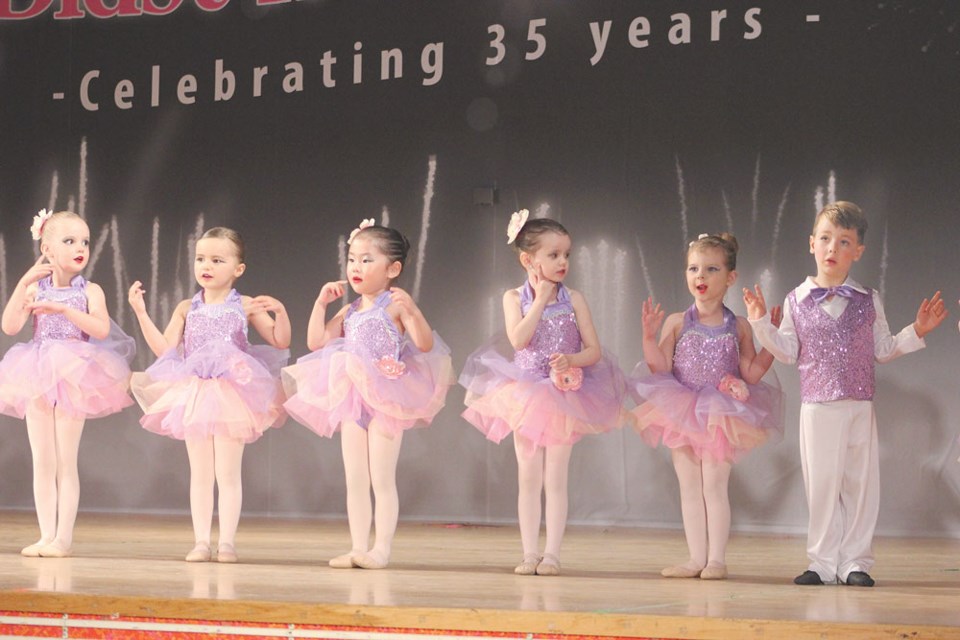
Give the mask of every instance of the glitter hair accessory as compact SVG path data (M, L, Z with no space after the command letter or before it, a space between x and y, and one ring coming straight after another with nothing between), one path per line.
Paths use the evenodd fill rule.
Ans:
M513 213L509 222L507 232L508 240L508 244L512 244L515 240L518 234L526 222L529 216L529 210L523 209Z
M350 234L347 241L347 244L351 244L357 234L364 229L371 227L375 225L375 221L372 217L371 219L363 219L357 228L354 229Z
M697 241L710 237L711 234L702 233L704 234L699 234L699 235L696 241L691 241L688 246L692 247Z
M45 208L39 211L34 217L30 229L33 240L40 240L42 236L42 232L45 224L53 214L52 210L48 212Z

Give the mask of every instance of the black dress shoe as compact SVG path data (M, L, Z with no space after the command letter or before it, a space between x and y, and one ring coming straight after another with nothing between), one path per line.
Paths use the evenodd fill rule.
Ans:
M866 587L874 587L875 582L868 573L860 571L851 571L846 578L846 584L851 586Z
M814 571L808 570L794 579L794 583L798 585L822 585L824 584L819 575Z

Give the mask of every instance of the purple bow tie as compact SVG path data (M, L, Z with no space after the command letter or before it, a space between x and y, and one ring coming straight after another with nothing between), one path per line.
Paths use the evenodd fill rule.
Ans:
M810 293L810 295L816 303L820 303L832 296L839 296L847 298L851 298L859 292L850 285L843 284L838 286L825 288L821 287L813 288Z

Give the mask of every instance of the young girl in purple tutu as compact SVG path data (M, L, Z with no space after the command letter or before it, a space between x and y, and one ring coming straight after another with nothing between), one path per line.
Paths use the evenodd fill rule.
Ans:
M459 382L467 389L465 401L467 408L461 415L496 443L512 433L518 468L518 511L523 557L514 572L521 575L560 575L560 548L566 524L568 504L568 467L573 445L584 435L605 432L621 426L625 414L622 407L626 387L623 375L613 358L602 351L586 301L580 293L562 284L568 274L571 241L568 231L558 222L544 218L529 220L527 209L514 214L508 227L508 243L514 245L527 278L522 286L506 291L503 298L506 334L499 334L469 356ZM546 544L542 555L539 550L541 494L546 491Z
M141 282L134 282L129 291L129 301L135 312L146 342L159 359L144 372L133 374L131 388L145 415L139 420L146 430L185 441L190 467L190 506L196 546L184 558L189 562L211 561L211 530L214 484L218 487L219 540L216 559L220 562L237 562L235 539L242 503L241 463L245 444L256 441L267 428L281 425L285 417L278 370L287 361L291 327L283 304L271 296L243 297L234 288L234 283L245 271L243 240L237 232L220 226L207 230L195 245L194 275L201 289L193 298L180 302L162 333L147 314ZM269 344L252 346L247 342L248 324Z
M71 555L73 530L79 502L78 447L86 418L104 417L133 403L127 391L130 374L128 363L135 353L135 343L109 319L102 288L79 275L89 261L90 230L83 218L69 211L50 213L43 209L34 219L32 238L40 241L40 259L21 277L2 314L2 330L9 335L16 335L32 317L33 340L10 347L0 364L0 413L25 419L32 453L34 497L41 539L21 550L23 556L64 557Z
M329 282L322 286L309 321L307 343L313 352L283 370L283 382L289 397L284 406L289 414L319 435L329 437L340 430L347 494L347 513L352 546L350 551L328 561L332 568L382 569L388 565L399 512L396 471L403 433L410 428L428 425L443 406L448 387L454 382L449 349L432 329L409 294L392 284L402 273L410 243L398 230L377 225L370 218L350 234L347 273L351 289L359 296L326 321L327 306L345 295L347 281ZM369 548L371 520L375 521L375 545ZM371 486L375 497L375 515L371 503Z
M732 313L722 302L728 289L736 280L737 241L731 234L702 235L688 246L686 280L694 302L686 311L669 315L664 322L664 312L648 298L642 307L643 353L650 375L637 379L633 388L640 404L633 411L639 433L651 447L661 443L670 448L680 487L682 517L690 558L686 563L664 569L662 576L724 580L727 575L725 553L730 527L728 484L732 462L754 447L772 438L782 437L783 421L782 394L778 388L760 381L773 362L773 356L765 350L756 352L749 321ZM659 342L656 335L662 324Z

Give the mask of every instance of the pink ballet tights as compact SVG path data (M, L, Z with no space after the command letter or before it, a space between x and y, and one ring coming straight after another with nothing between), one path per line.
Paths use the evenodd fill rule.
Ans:
M685 535L690 555L689 566L694 569L703 569L707 564L724 565L731 520L728 485L731 468L730 463L698 458L688 446L672 450L672 457L680 488L682 517Z
M186 445L191 472L190 483L190 498L191 514L196 542L210 544L213 509L214 484L218 490L219 545L235 545L235 537L239 521L242 503L242 483L241 476L242 458L245 444L241 439L214 436L210 437L186 439Z
M68 550L72 547L73 530L77 514L80 492L78 470L78 452L85 419L66 415L59 410L51 407L44 399L34 399L27 407L25 414L33 464L33 487L36 511L40 530L40 544L55 542L63 549Z
M573 445L557 445L545 447L536 447L521 436L514 434L514 440L518 469L518 516L524 557L538 555L541 515L541 493L545 496L546 541L544 553L558 558L565 529L568 511L568 470Z

